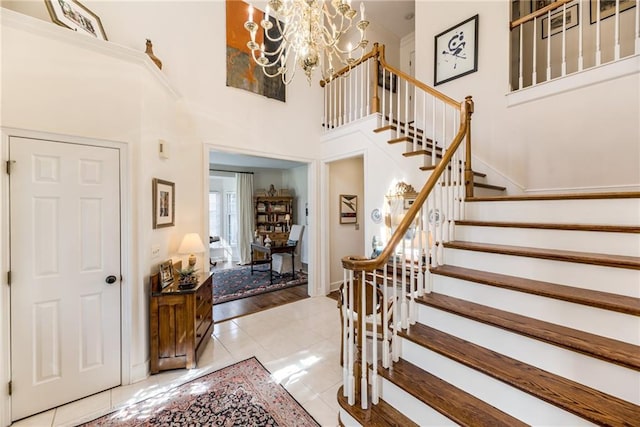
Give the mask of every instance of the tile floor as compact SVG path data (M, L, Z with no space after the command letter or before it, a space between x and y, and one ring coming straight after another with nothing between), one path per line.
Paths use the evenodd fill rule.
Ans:
M340 320L335 300L325 297L315 297L216 324L213 339L208 343L196 369L167 371L150 377L143 381L109 390L14 423L14 427L39 426L73 426L105 414L123 406L131 404L205 374L254 356L271 372L274 379L286 388L322 426L336 426L338 410L336 397L338 389L342 383L342 372L339 363L340 335Z

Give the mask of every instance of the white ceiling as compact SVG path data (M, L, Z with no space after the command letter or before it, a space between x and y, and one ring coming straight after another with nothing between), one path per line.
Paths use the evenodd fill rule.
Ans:
M209 158L209 164L220 166L220 170L225 168L221 166L249 168L284 169L290 169L306 165L304 163L286 160L247 155L243 155L223 152L210 151Z
M397 0L365 0L365 14L367 19L374 25L382 27L401 38L414 31L414 26L415 1ZM411 19L405 19L410 15Z

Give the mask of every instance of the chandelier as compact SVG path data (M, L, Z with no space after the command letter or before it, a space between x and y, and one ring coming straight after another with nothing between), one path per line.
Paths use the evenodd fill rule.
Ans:
M248 19L244 26L250 34L251 39L247 44L255 63L259 65L266 76L271 77L281 76L283 83L287 84L291 82L295 74L297 64L302 68L310 84L312 74L316 68L320 68L323 80L329 80L336 70L333 66L350 66L363 57L368 41L364 36L369 23L365 18L364 1L360 5L360 19L354 26L354 19L358 13L351 6L351 0L285 0L268 0L263 19L258 23L263 30L263 41L259 44L256 40L258 25L253 19L253 7L249 6ZM359 41L353 46L351 42L343 49L339 47L340 39L354 27L358 29L360 34ZM293 70L287 79L286 74L291 66ZM359 55L354 58L354 53L359 50Z

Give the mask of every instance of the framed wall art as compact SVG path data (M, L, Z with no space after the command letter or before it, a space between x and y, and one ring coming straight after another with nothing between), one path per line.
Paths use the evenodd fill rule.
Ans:
M153 189L152 203L153 207L153 228L155 229L164 227L175 226L175 184L171 182L155 178L154 177L152 185Z
M541 20L541 29L542 39L547 39L550 25L550 32L552 36L559 33L562 33L563 23L563 15L564 17L564 22L567 30L578 25L579 17L578 8L578 4L574 4L574 5L566 9L566 14L563 13L563 9L561 8L555 13L551 14L551 21L549 25L549 17L543 17Z
M615 15L616 7L616 0L600 0L600 20L608 18ZM590 0L590 23L593 24L597 21L598 4L598 0ZM634 7L637 2L634 0L619 0L619 9L620 13Z
M94 13L76 0L45 0L46 6L53 22L57 24L71 29L77 32L94 37L101 40L107 40L107 37L99 17Z
M357 223L357 195L340 195L340 224L353 224Z
M172 260L168 260L160 264L160 277L161 289L173 283L174 279L174 270Z
M378 69L377 83L379 87L383 87L385 90L389 90L394 93L398 92L397 91L397 75L393 74L393 75L389 72L383 69L382 66L379 66ZM382 78L384 73L384 79Z
M438 85L477 71L478 57L478 26L479 16L476 15L450 28L435 36L434 81L434 85Z

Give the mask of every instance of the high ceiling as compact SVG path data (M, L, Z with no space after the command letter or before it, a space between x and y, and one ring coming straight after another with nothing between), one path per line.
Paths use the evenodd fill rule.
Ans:
M377 27L381 27L401 38L414 31L414 25L415 1L397 0L365 0L365 13L368 20ZM301 163L260 157L217 152L211 152L210 159L211 164L245 167L263 168L288 169L301 166L305 163ZM354 0L352 4L359 12L359 2ZM255 3L257 7L263 6L259 1Z
M415 1L395 0L365 0L365 14L371 25L380 26L401 38L414 31L414 25Z

